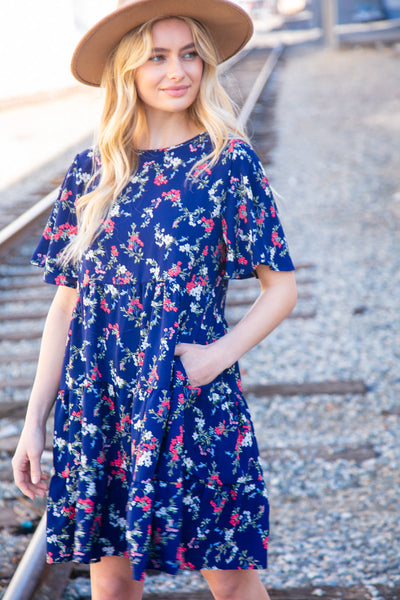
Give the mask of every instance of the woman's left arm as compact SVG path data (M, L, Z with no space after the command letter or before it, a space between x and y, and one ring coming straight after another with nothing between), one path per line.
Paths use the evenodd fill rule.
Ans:
M246 315L225 335L213 343L208 345L181 343L176 346L175 354L181 357L182 363L192 386L197 387L211 382L217 375L240 359L245 353L256 345L272 331L288 316L295 306L297 298L296 285L294 271L272 271L267 265L258 265L257 274L261 287L260 294Z

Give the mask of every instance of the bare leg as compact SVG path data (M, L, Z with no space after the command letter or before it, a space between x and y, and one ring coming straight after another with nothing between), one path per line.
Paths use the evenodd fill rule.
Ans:
M262 583L256 570L202 570L202 574L206 580L215 599L216 600L271 600Z
M139 582L132 579L130 562L128 558L112 556L108 557L103 557L100 562L90 564L92 600L142 600L144 582Z

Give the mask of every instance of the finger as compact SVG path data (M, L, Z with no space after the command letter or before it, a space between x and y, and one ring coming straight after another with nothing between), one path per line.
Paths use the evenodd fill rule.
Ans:
M43 474L41 470L40 460L40 456L30 456L30 474L31 482L35 485L40 483Z

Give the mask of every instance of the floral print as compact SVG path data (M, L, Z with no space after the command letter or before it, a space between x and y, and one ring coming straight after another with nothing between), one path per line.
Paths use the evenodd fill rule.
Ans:
M79 288L79 297L72 316L55 413L54 468L48 499L48 562L94 562L107 555L129 556L133 579L142 580L147 567L175 573L180 569L245 569L266 567L268 532L268 502L251 419L242 391L237 363L219 375L213 382L200 388L191 387L180 359L173 354L177 342L208 344L225 334L224 304L229 278L250 277L258 264L267 263L274 270L294 269L267 180L254 150L241 140L231 140L212 169L199 162L212 150L209 135L204 134L169 149L139 152L139 168L115 203L96 240L85 253L78 269L59 264L58 256L76 230L75 201L82 193L99 161L92 148L76 156L31 262L45 268L45 282Z

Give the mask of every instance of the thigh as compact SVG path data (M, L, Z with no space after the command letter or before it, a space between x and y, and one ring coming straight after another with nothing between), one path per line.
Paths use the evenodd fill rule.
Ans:
M92 596L92 600L114 600L118 597L118 600L141 600L143 592L144 582L136 581L132 579L131 568L128 558L122 557L111 556L109 557L103 557L100 562L91 564L90 569Z
M269 596L259 577L257 570L252 570L202 570L201 573L206 580L215 599L218 600L270 600Z

